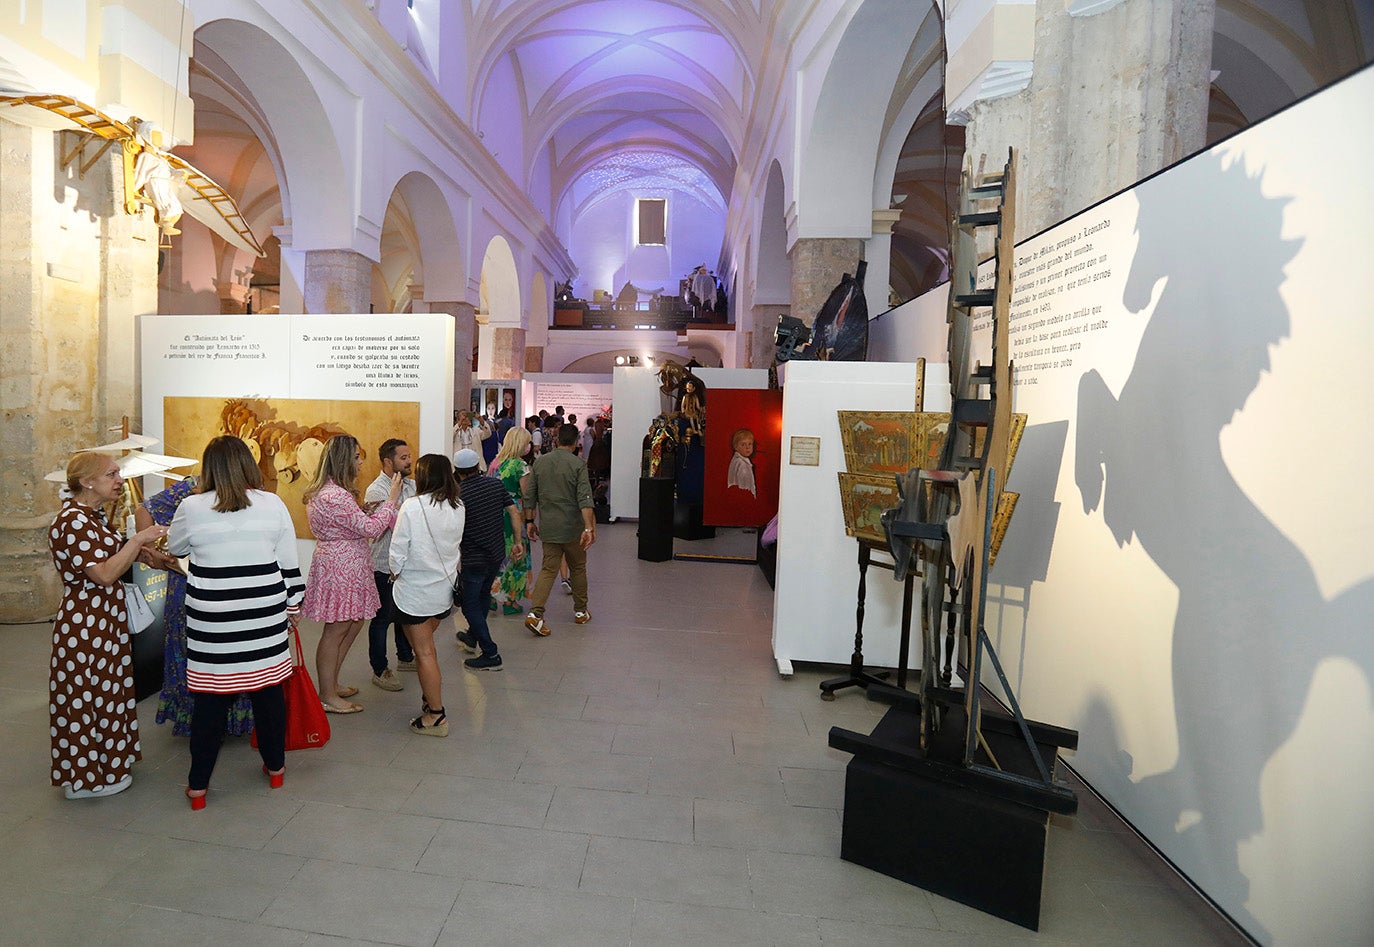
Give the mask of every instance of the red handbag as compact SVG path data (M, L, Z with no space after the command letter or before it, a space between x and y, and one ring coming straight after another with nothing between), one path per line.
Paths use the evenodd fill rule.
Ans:
M312 679L304 663L303 652L298 631L293 625L292 630L294 639L293 668L291 675L283 682L286 724L285 731L285 747L286 751L324 747L330 738L332 730ZM256 726L251 736L251 746L258 747Z

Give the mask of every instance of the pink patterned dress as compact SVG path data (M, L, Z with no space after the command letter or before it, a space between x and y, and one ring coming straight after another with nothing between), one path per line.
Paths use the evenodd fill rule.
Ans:
M309 619L328 623L371 619L379 609L380 601L374 580L369 542L381 535L395 523L396 509L385 503L370 515L364 512L350 492L330 481L316 493L307 506L308 522L317 540L302 604L302 614Z

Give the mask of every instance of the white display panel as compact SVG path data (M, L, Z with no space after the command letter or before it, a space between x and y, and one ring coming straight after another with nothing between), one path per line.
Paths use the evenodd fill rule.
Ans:
M1029 716L1080 730L1080 749L1069 760L1096 788L1231 916L1263 943L1369 943L1374 934L1374 810L1367 791L1374 775L1374 501L1365 483L1374 463L1365 417L1374 400L1373 269L1364 263L1374 251L1374 190L1367 166L1374 140L1374 73L1367 70L1017 247L1010 353L1016 363L1015 408L1031 420L1008 487L1023 494L989 585L988 630Z
M780 477L779 536L774 605L773 652L781 668L791 661L849 664L854 642L858 576L858 542L846 535L837 473L846 469L837 410L914 411L916 366L912 363L835 362L795 361L787 363L784 393L782 444L797 436L820 438L819 466L783 464ZM895 667L898 661L902 589L889 571L871 565L868 571L863 650L866 663L876 667ZM927 366L925 411L948 411L949 405L947 372L944 365ZM920 648L919 608L915 613L912 641ZM889 561L879 553L873 559Z
M140 319L144 432L152 436L163 436L163 398L168 397L283 398L324 400L420 402L420 452L449 453L452 409L454 319L446 314L320 315L145 316Z

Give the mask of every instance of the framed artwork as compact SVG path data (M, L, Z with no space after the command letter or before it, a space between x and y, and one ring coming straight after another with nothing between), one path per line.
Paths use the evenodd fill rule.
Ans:
M1008 438L1007 467L1006 471L998 474L999 492L1009 480L1011 470L1023 435L1028 421L1028 415L1023 413L1013 413ZM974 433L972 454L976 457L981 455L987 428L977 428Z
M179 454L199 458L212 438L227 433L244 439L260 468L266 490L283 498L299 538L312 539L302 497L317 469L327 440L335 434L346 433L358 438L363 457L357 483L362 491L380 474L378 447L389 437L398 437L413 445L419 445L419 402L379 402L267 398L164 397L164 443L176 446ZM199 464L181 471L199 474Z
M916 423L918 439L916 462L912 465L925 469L939 469L940 457L951 419L950 412L921 412L916 417Z
M997 556L1019 498L1019 493L1004 491L999 495L997 508L993 517L989 549L989 569L995 564Z
M857 539L886 544L886 537L880 520L883 511L897 506L901 502L895 475L881 475L860 473L838 472L846 534Z
M838 411L838 417L847 470L852 473L889 474L902 474L915 465L918 455L919 435L916 412Z

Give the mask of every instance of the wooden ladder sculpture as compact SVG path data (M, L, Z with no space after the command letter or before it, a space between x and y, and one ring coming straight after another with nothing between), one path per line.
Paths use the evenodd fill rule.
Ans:
M855 759L942 784L942 790L998 799L1043 816L1039 845L1043 867L1043 825L1050 813L1072 814L1077 807L1075 792L1052 779L1059 748L1076 748L1077 732L1025 719L984 628L987 575L994 550L994 519L1009 516L1016 496L1002 491L1012 455L1012 390L1008 324L1012 284L1016 152L1013 148L1001 173L963 172L957 217L951 222L951 286L948 318L951 420L936 470L913 469L898 479L902 503L882 516L895 565L894 576L901 582L921 559L921 663L915 692L877 684L867 688L868 697L894 706L871 735L832 727L829 746L854 754ZM921 868L893 863L898 856L881 841L868 845L857 813L851 830L850 798L855 777L852 762L846 795L845 857L1034 928L1038 922L1040 874L1034 873L1033 900L1028 893L1013 907L1004 906L1005 890L986 897ZM997 674L1011 713L985 708L978 687L985 659ZM978 285L977 235L980 228L996 228L994 272L985 285ZM963 684L957 688L939 671L942 629L959 648ZM975 321L991 320L991 365L972 364L972 341ZM924 830L919 813L901 817L897 822L919 836ZM937 861L946 855L943 843L925 854ZM965 864L970 853L961 850L954 861ZM1005 878L990 887L1006 889Z

